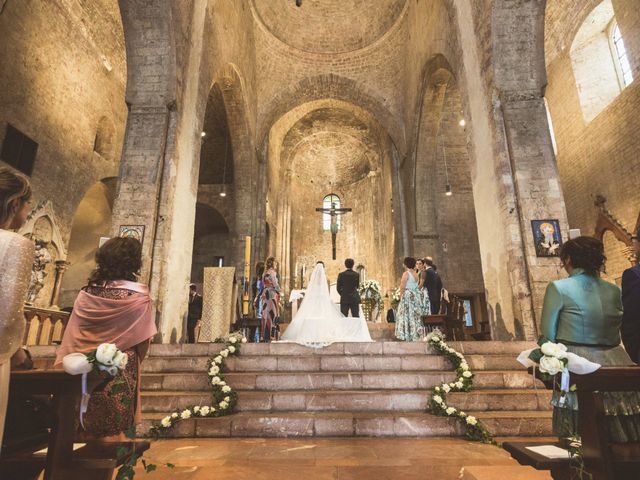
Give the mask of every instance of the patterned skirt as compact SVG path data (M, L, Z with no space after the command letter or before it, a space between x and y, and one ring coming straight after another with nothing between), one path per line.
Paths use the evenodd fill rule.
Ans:
M422 291L418 289L406 289L400 301L397 312L396 318L395 335L399 340L408 341L421 341L425 335L425 331L422 319L425 310Z
M102 386L92 392L84 419L84 431L80 428L80 435L88 435L92 437L102 437L118 435L132 427L134 424L137 396L138 366L138 355L134 348L124 351L128 356L128 362L125 370ZM112 378L105 373L106 378Z
M636 442L640 441L640 392L609 392L602 395L607 417L607 426L609 437L613 442L620 443ZM560 406L560 392L554 390L551 403L554 407L553 416L553 426L554 434L560 437L570 437L578 433L578 401L576 392L567 392L564 404ZM612 347L598 347L576 346L567 345L568 351L604 366L629 366L634 364L622 346Z

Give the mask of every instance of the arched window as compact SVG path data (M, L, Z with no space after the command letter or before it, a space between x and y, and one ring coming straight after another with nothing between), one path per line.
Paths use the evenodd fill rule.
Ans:
M341 208L341 200L337 195L333 194L329 194L324 197L323 202L323 208L327 209L332 208ZM328 231L331 227L331 215L328 213L324 213L322 218L323 222L323 230ZM339 229L341 223L340 216L337 216L336 221Z
M630 66L619 29L615 18L615 14L611 0L604 0L594 8L584 21L578 30L572 42L570 53L574 76L584 120L588 124L614 100L629 83L633 80Z
M615 56L614 59L619 72L620 81L622 88L624 88L633 82L633 76L630 64L627 55L623 39L620 30L619 25L614 20L611 30L611 39Z

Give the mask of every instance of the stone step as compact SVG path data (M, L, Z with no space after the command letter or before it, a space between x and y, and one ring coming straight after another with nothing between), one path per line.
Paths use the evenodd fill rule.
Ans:
M260 356L243 354L237 357L228 358L226 364L227 370L238 372L263 372L268 371L305 372L370 371L449 371L452 367L449 361L440 356L430 355L396 355L392 354L347 356L343 355L315 355L301 356L279 355ZM181 372L206 372L208 357L200 357L151 357L143 362L143 372L148 373ZM477 355L473 354L466 357L472 370L511 370L524 371L523 367L517 362L513 354L497 354Z
M242 355L260 356L277 355L283 356L366 355L412 355L425 354L436 355L435 351L425 342L413 342L381 341L375 342L336 343L323 348L315 348L307 347L289 342L257 343L249 343L241 345ZM448 343L452 348L466 355L471 354L510 354L516 357L521 351L534 346L529 342L472 342L454 342ZM150 349L150 356L202 356L211 355L218 352L223 348L223 344L210 343L206 344L162 344L153 344Z
M428 389L445 381L450 382L457 378L453 372L413 372L409 371L389 372L374 372L354 371L352 372L302 372L232 372L224 375L228 384L239 390L264 390L268 391L291 390L312 390L316 389L327 390L377 389ZM196 373L175 373L143 374L142 379L142 389L146 391L210 391L209 377L203 372ZM534 380L525 370L520 371L478 371L474 378L474 388L533 388ZM541 383L537 383L540 389L545 388Z
M549 471L540 471L528 466L515 465L511 466L467 466L462 469L460 475L460 480L553 480Z
M354 412L373 411L424 411L427 407L428 396L425 391L417 390L345 390L297 391L239 391L237 408L239 412L256 411L278 412L283 411L350 411ZM549 409L550 392L543 390L514 389L510 390L502 389L492 390L488 389L461 393L448 394L448 403L461 410L478 410L489 411L512 410L544 410ZM186 391L182 392L148 391L142 393L142 408L144 412L170 412L193 405L208 405L211 400L210 393Z
M171 437L326 437L354 436L359 437L419 437L442 436L462 436L464 432L458 422L448 418L435 416L421 412L280 412L272 413L250 412L243 412L219 418L193 418L181 421L175 428L165 435ZM551 412L503 411L505 412L468 412L481 420L495 436L551 436ZM158 423L164 414L144 414L142 424L139 428L139 434L144 435L154 423Z

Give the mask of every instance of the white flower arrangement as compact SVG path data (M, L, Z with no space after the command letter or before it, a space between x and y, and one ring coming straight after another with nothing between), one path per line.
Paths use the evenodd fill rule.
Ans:
M485 443L495 443L490 433L483 424L474 417L447 404L446 395L451 392L467 392L472 388L473 380L473 375L463 354L450 347L445 341L445 334L437 328L425 336L424 340L438 353L446 357L454 366L457 380L453 382L448 382L434 387L429 402L428 411L435 415L448 417L457 419L465 428L467 438Z
M570 386L570 376L569 372L580 374L587 374L596 371L601 365L590 361L583 357L567 351L565 344L552 342L543 336L538 339L539 348L529 349L521 352L517 358L518 362L527 367L533 367L533 375L536 376L535 368L537 367L540 373L539 377L546 385L553 384L549 388L556 388L555 376L560 374L560 397L559 402L560 406L564 405L567 392L575 390L575 385Z
M180 421L195 417L215 417L224 416L232 413L237 402L237 392L225 382L224 377L221 373L227 358L238 355L240 351L240 345L247 343L247 339L241 333L232 333L228 337L217 339L215 343L224 343L225 347L214 357L209 360L207 368L207 374L209 378L209 382L212 386L212 405L195 405L173 413L161 419L159 423L152 426L149 432L152 436L158 436L172 428Z
M393 291L391 298L391 308L395 309L397 308L399 304L401 299L400 296L400 290L401 289L397 288Z
M367 280L360 283L358 287L358 292L362 300L363 299L371 299L376 301L379 310L381 310L383 306L383 302L381 290L380 285L376 280Z
M114 377L121 371L126 368L128 361L128 355L119 350L115 344L103 343L94 351L87 354L79 353L73 353L66 355L63 359L63 369L70 375L87 374L92 371L101 372L105 372Z

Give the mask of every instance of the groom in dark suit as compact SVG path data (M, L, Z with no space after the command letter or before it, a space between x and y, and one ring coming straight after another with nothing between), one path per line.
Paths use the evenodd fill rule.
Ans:
M360 297L357 290L359 285L359 274L353 270L354 263L353 259L347 258L344 263L346 268L347 269L338 275L337 282L337 291L340 296L340 308L342 313L346 318L350 310L352 317L359 317L359 311Z

